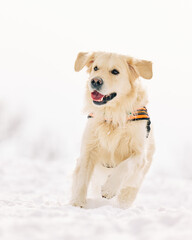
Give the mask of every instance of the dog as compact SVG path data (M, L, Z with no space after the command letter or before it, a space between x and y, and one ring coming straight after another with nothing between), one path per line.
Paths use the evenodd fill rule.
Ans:
M140 60L127 56L113 53L99 52L88 53L80 51L75 62L75 71L81 71L86 65L89 76L86 86L86 96L85 111L88 115L87 125L83 136L80 157L78 158L76 167L73 177L71 205L79 207L86 207L86 202L87 190L94 171L96 169L103 169L110 170L110 174L106 171L105 181L99 190L102 197L109 199L116 197L120 206L125 207L131 206L135 199L144 177L150 167L155 149L153 133L153 129L150 123L150 119L146 107L148 100L146 90L142 85L140 77L147 79L151 79L153 74L152 71L152 62L144 60Z

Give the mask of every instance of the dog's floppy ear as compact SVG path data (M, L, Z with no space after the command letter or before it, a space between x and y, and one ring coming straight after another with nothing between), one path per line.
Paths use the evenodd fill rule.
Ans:
M152 68L152 62L145 60L140 60L129 57L128 56L127 61L128 65L130 69L134 74L136 78L140 76L145 79L151 79L153 75Z
M83 69L84 66L87 66L89 68L94 61L95 57L95 54L93 53L89 54L91 53L84 52L80 52L77 57L76 62L75 60L75 65L74 67L77 72Z

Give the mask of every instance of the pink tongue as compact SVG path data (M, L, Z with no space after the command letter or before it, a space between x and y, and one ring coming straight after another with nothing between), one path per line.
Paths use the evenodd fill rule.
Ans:
M93 100L97 101L101 99L103 99L101 98L105 96L101 94L95 90L95 91L91 93L91 96Z

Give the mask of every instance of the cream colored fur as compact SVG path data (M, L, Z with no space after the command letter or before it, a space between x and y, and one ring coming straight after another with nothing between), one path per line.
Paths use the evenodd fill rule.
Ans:
M75 63L75 70L80 71L83 67L87 66L87 70L89 74L89 78L87 84L85 113L94 113L94 118L89 119L83 136L81 152L74 174L73 178L72 195L71 204L75 206L84 207L86 202L87 189L94 170L100 167L100 169L110 167L110 174L106 174L106 180L101 189L101 195L106 198L110 198L117 196L120 206L125 207L130 206L135 199L144 177L150 166L154 150L153 129L151 129L148 139L146 137L146 121L127 122L127 115L141 107L146 106L148 102L146 91L143 87L139 78L140 76L146 79L152 79L152 63L144 60L139 60L129 57L111 53L97 52L92 54L86 53L79 53ZM91 90L90 82L93 77L100 77L104 80L104 84L102 88L99 92L104 95L116 92L117 96L106 104L98 106L93 103L91 96L92 88ZM110 71L115 68L121 73L115 76ZM100 70L94 71L96 65Z

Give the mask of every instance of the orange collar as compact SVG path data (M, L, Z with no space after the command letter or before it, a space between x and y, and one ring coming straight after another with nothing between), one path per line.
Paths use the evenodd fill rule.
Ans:
M147 111L146 107L143 107L138 109L132 113L130 113L132 112L128 113L127 120L129 121L144 120L150 120L150 118ZM93 112L92 114L91 112L88 116L88 118L93 118L94 116Z
M146 107L143 107L138 109L132 113L130 113L132 112L128 113L127 121L132 121L143 120L147 120L146 130L147 130L146 138L148 138L151 128L150 124L151 126L151 123L150 118L148 114L147 109ZM93 118L94 116L93 112L92 114L91 112L88 116L88 118Z
M150 119L147 111L146 107L143 107L138 109L134 112L133 113L129 113L127 120L129 121L144 120L148 120Z

